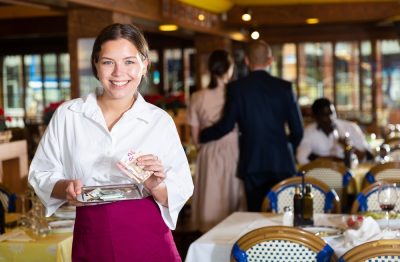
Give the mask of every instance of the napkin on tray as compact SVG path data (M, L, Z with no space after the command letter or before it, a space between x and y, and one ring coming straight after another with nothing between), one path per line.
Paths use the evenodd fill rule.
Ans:
M17 229L10 232L0 235L0 242L5 241L23 242L34 241L34 239L29 236L24 230L20 229Z

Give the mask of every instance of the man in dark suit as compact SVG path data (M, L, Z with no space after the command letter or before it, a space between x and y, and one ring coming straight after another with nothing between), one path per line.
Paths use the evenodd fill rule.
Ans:
M278 182L295 174L294 151L302 139L303 133L303 123L300 111L293 92L291 83L270 75L266 70L272 64L272 56L270 47L263 41L256 41L249 44L245 60L250 70L250 75L229 84L227 91L227 98L223 115L217 124L203 130L200 135L200 142L204 143L218 139L232 130L237 122L240 132L239 143L240 153L238 171L238 176L244 181L249 211L260 211L263 198L271 187Z

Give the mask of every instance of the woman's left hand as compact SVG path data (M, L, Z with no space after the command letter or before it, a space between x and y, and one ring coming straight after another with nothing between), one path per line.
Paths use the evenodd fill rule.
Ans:
M137 165L141 167L146 171L149 171L153 173L144 183L144 185L150 192L158 186L165 178L164 168L160 160L157 156L150 154L146 155L143 155L137 158Z

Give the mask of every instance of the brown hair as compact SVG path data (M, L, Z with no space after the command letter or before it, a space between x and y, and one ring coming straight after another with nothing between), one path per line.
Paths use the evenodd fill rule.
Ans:
M233 59L232 58L227 51L223 50L216 50L211 53L211 54L208 61L208 69L211 75L210 82L208 86L211 90L212 89L216 88L218 83L217 79L225 74L233 63Z
M95 66L99 59L99 55L101 48L104 43L108 41L117 40L122 38L127 40L131 42L138 50L140 55L143 60L148 60L149 51L148 44L142 33L139 28L131 24L122 24L116 23L108 26L103 29L99 34L95 40L92 51L91 57L91 61L92 71L95 77L98 79L98 74L97 70ZM150 65L150 61L148 61L148 69Z

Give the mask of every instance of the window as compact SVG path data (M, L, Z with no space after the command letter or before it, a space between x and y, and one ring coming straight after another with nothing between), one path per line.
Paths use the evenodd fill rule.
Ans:
M378 125L385 125L385 121L396 123L400 121L400 46L398 40L380 40L376 42L368 40L361 41L316 42L298 43L288 43L272 46L273 54L276 58L271 68L271 73L299 85L297 88L299 105L306 109L318 98L325 97L334 102L340 117L365 123L371 123L377 117ZM377 110L377 115L373 111Z
M80 90L79 91L81 96L84 96L94 91L96 87L100 87L101 85L99 81L93 76L91 64L91 53L95 39L93 38L80 38L78 41L78 59L79 81L79 86Z
M361 121L366 123L372 121L372 94L373 83L372 76L372 68L373 64L372 57L372 46L370 41L362 41L360 44L360 49L361 53L360 58L360 74L361 80L360 82L361 86L360 109L361 113L360 118Z
M182 49L164 49L164 63L165 61L164 70L165 68L164 77L164 92L167 93L181 92L184 90L183 85L183 67L182 60L183 62L182 53Z
M9 126L14 127L23 127L24 123L24 118L29 121L37 122L41 122L44 108L52 102L70 99L70 82L69 55L65 53L61 54L50 53L52 54L33 54L9 56L5 56L3 62L3 88L4 100L3 102L6 114L12 116L13 119Z
M304 43L299 45L299 74L298 78L299 88L299 103L303 106L312 104L314 100L320 97L326 97L333 101L333 78L332 55L332 43Z
M25 100L26 116L31 119L35 118L42 113L44 109L43 100L44 100L43 95L42 89L43 87L41 77L42 73L41 72L41 56L37 54L35 55L24 55L25 78L26 84L27 82L26 89L26 98Z
M382 75L382 88L383 106L386 106L400 108L400 48L398 40L384 40L380 41L379 50L380 55L381 53Z
M293 83L293 91L297 91L296 83L297 75L296 67L297 63L296 52L296 45L294 44L284 44L282 48L282 78Z
M347 118L354 118L359 117L349 114L352 112L357 112L360 107L360 99L359 70L359 51L357 42L338 42L335 46L335 69L336 91L336 106L337 110L343 112L347 113Z

